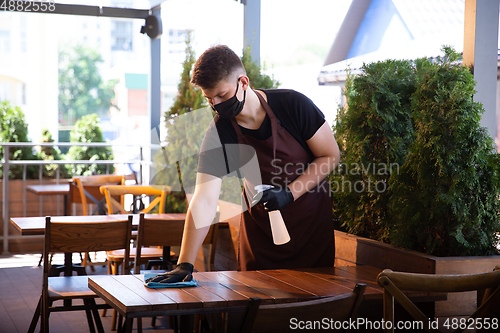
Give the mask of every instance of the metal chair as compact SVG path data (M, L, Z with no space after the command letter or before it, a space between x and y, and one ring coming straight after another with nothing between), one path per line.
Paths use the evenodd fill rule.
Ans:
M295 318L297 322L302 321L312 322L316 321L322 323L323 318L328 318L329 322L346 322L351 318L355 318L366 288L366 284L357 284L354 288L352 292L340 296L321 298L315 300L299 302L267 305L260 305L261 298L251 298L244 312L239 331L241 333L249 333L254 332L258 333L291 332L296 332L297 328L290 322L291 318ZM340 330L333 327L329 327L328 332L335 331L344 331L343 326ZM318 328L315 332L322 329Z
M99 332L104 332L97 309L110 307L106 304L96 304L95 299L99 297L88 288L88 276L49 276L50 265L49 260L49 254L56 252L70 253L77 252L103 251L124 248L129 244L132 226L132 215L121 220L101 222L52 222L50 217L46 217L45 238L43 257L43 274L42 293L28 332L33 332L41 315L41 332L49 332L49 316L51 312L86 310L90 332L95 332L94 321ZM64 302L62 306L54 306L54 302L60 300L72 300L82 298L84 305L74 305ZM129 251L125 250L125 258L129 257Z
M498 312L493 314L491 306L493 304L497 305L500 297L500 267L497 266L493 271L482 273L454 275L434 274L422 274L401 272L397 272L387 269L380 273L377 279L378 284L384 288L384 321L391 321L393 325L386 325L386 332L394 332L394 299L418 322L422 323L422 328L428 332L440 332L438 328L429 324L432 318L428 318L402 291L433 292L455 292L478 291L477 310L462 322L467 323L475 323L474 318L498 318ZM464 330L463 325L458 325L458 328L453 332L460 332Z

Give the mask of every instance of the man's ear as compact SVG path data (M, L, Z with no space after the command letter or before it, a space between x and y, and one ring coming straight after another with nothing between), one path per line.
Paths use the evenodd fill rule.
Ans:
M240 82L242 83L242 87L245 91L248 88L250 83L249 82L249 78L246 76L244 75L240 77Z

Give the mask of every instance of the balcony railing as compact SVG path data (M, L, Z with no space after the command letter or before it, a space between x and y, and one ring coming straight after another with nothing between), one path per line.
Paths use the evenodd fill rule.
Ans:
M77 164L98 165L106 165L107 174L110 170L110 166L115 165L133 166L139 169L137 173L137 181L144 184L148 183L150 168L152 165L151 158L144 159L145 154L150 155L151 150L162 148L160 145L140 145L108 143L63 143L59 142L49 143L33 143L17 142L15 143L0 143L4 150L4 159L0 161L3 168L3 201L2 206L3 228L3 234L1 239L3 240L3 254L9 253L9 239L13 239L22 236L9 236L9 229L10 220L9 205L9 170L11 166L23 165L23 175L22 180L26 184L27 176L27 166L32 165L39 165L39 180L41 185L43 180L43 165L72 165L75 169ZM122 147L127 149L127 156L134 156L128 159L108 160L96 160L92 161L86 160L9 160L10 150L21 147L69 147L72 146L97 147ZM60 181L60 168L57 168L56 181L57 185ZM25 205L26 199L26 186L23 186L23 202Z

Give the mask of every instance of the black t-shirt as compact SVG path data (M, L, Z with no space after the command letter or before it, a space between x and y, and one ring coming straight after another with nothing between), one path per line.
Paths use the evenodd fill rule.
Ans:
M308 97L294 90L282 89L275 89L269 90L261 89L267 96L267 101L271 109L280 123L313 158L313 155L306 142L312 137L325 121L323 113L319 109ZM230 120L216 116L207 131L203 141L198 164L198 172L213 175L220 178L238 170L240 164L237 135ZM259 129L252 130L241 127L243 135L249 135L259 140L265 140L271 136L271 123L269 117L267 116Z

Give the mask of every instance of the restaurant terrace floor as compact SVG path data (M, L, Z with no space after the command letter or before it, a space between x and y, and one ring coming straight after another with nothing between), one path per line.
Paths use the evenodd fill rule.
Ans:
M23 333L27 332L41 292L42 276L42 267L38 265L40 254L13 254L9 255L0 255L0 333ZM85 333L89 331L86 317L84 311L73 311L71 312L52 313L50 317L50 325L51 333ZM143 323L143 332L167 333L174 332L169 326L168 321L163 318L156 318L156 328L151 328L151 320L144 318ZM105 332L111 332L111 310L108 310L106 316L101 318ZM95 266L95 272L87 269L88 274L107 274L107 268L102 266ZM64 259L62 254L55 254L52 263L62 264ZM74 262L79 262L79 255L75 253ZM134 324L134 332L137 329ZM36 332L40 331L37 326Z

